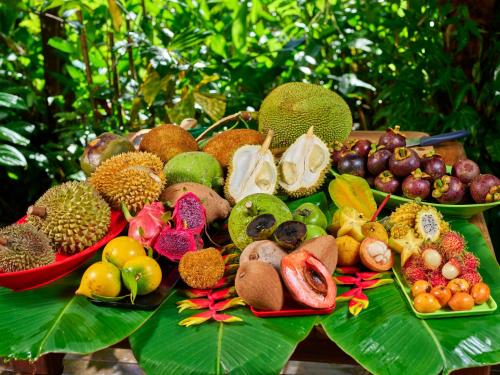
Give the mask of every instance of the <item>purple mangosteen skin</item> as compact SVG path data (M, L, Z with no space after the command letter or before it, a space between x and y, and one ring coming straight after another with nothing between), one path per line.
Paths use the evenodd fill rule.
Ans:
M395 133L392 129L387 129L386 132L379 139L378 145L381 146L381 145L385 146L386 149L392 152L397 147L402 147L406 146L406 139L403 135Z
M457 177L450 176L449 189L441 195L442 196L435 199L440 203L445 204L455 204L459 203L463 200L465 192L465 186Z
M433 180L440 178L446 174L446 166L444 160L439 156L435 156L430 157L421 159L421 168L423 172L431 176Z
M351 150L353 151L360 156L364 158L366 158L368 155L371 149L371 143L370 141L365 139L366 140L359 140L352 146Z
M358 155L354 153L348 153L343 156L339 161L337 167L340 174L349 174L361 177L364 177L366 173L365 168L365 162L363 158Z
M423 200L427 198L431 191L431 184L429 181L419 178L417 178L411 175L406 177L402 184L403 195L408 198L413 199L419 198Z
M472 182L472 180L480 174L480 170L478 165L473 161L469 159L463 159L458 161L453 165L452 170L452 175L460 179L461 182L468 185Z
M475 177L472 181L470 185L470 194L473 200L477 203L486 203L486 196L489 192L492 187L496 186L500 186L500 179L493 175L489 174L482 174Z
M410 149L405 149L410 152L411 155L401 160L397 160L395 152L390 158L389 161L389 170L396 176L401 177L405 177L409 175L413 171L420 167L420 158L414 150Z
M383 171L388 169L388 163L391 156L392 152L386 149L377 150L377 151L368 157L367 162L367 168L370 173L376 176L383 172Z
M400 183L397 179L397 178L393 176L389 181L385 181L385 183L382 179L382 173L375 178L374 183L376 189L382 191L386 193L394 194L398 191L400 187Z

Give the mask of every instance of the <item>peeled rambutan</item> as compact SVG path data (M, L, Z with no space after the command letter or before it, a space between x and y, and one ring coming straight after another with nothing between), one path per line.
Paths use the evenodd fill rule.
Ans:
M463 273L462 274L460 277L468 282L470 286L471 287L478 283L482 281L482 277L481 276L478 272L474 271L467 271Z
M443 276L447 279L450 280L454 279L458 277L459 277L462 272L462 265L458 258L455 257L448 260L448 262L444 264L441 271Z
M469 252L465 252L462 259L463 266L465 270L470 271L476 271L480 265L480 261L479 260L473 253Z
M440 270L436 270L436 271L431 272L428 277L428 280L432 287L439 286L446 286L448 282L448 281L442 274Z
M466 244L465 240L463 236L457 232L453 231L446 232L441 238L440 245L440 249L447 259L454 258L452 257L462 256L465 249Z

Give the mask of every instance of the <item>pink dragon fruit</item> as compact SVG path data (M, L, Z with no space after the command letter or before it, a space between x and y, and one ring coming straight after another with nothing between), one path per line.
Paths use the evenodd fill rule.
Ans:
M154 249L161 255L166 257L172 261L179 261L186 252L197 250L199 244L195 233L189 229L175 229L167 227L162 230L154 245ZM203 246L202 241L200 246Z
M145 205L135 217L131 215L125 207L122 207L126 218L129 224L128 236L133 238L140 242L144 247L152 247L159 234L167 225L163 219L165 212L163 204L159 202L155 202Z
M178 199L174 207L173 216L176 229L189 229L197 234L201 234L206 224L206 211L198 197L194 193L188 192Z

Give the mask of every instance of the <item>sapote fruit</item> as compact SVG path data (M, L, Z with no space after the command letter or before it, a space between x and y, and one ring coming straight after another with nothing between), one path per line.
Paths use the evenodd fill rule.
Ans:
M262 240L266 239L270 237L274 231L276 227L276 220L272 214L263 214L256 217L251 221L247 227L246 232L248 236L255 240Z
M324 264L330 274L333 274L337 265L338 255L338 250L335 238L330 235L326 235L314 238L310 240L305 241L298 247L296 251L300 251L303 250L308 252L311 254Z
M292 250L296 248L305 240L307 233L307 228L305 224L298 221L291 220L282 223L277 227L273 235L275 241L283 248L287 250Z
M279 271L281 266L281 260L283 256L288 254L282 249L274 242L269 240L262 240L253 242L246 247L241 254L239 259L240 265L244 264L244 263L249 261L256 260L268 263L272 265L275 269Z
M313 308L329 308L335 306L336 286L330 273L323 263L322 263L310 253L304 250L300 250L283 257L281 265L281 274L284 282L291 295L297 302Z
M284 294L282 285L278 271L270 264L256 260L251 260L240 265L235 278L235 286L237 294L249 305L255 308L263 310L282 310L284 299Z

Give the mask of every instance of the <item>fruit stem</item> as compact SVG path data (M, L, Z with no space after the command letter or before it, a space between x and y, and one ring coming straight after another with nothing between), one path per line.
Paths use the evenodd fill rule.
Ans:
M375 213L373 215L370 221L372 222L376 221L376 220L378 216L385 206L389 200L391 195L389 192L379 206Z
M37 216L41 218L45 218L46 214L47 216L47 211L45 207L35 206L30 206L27 211L27 214Z
M314 135L314 126L312 126L308 129L307 134L307 136L310 137Z
M268 132L266 137L261 147L260 148L259 152L262 156L269 148L272 140L273 135L274 137L274 132L271 128Z
M249 121L252 120L256 120L259 112L240 111L236 113L225 117L221 119L209 127L198 136L195 140L199 142L203 140L207 134L220 126L232 121L239 120Z
M249 215L252 216L257 216L258 212L258 211L255 207L251 201L249 201L245 203L245 208L246 208Z
M127 221L128 222L129 222L135 217L131 215L131 214L124 202L121 202L121 208L125 218Z

